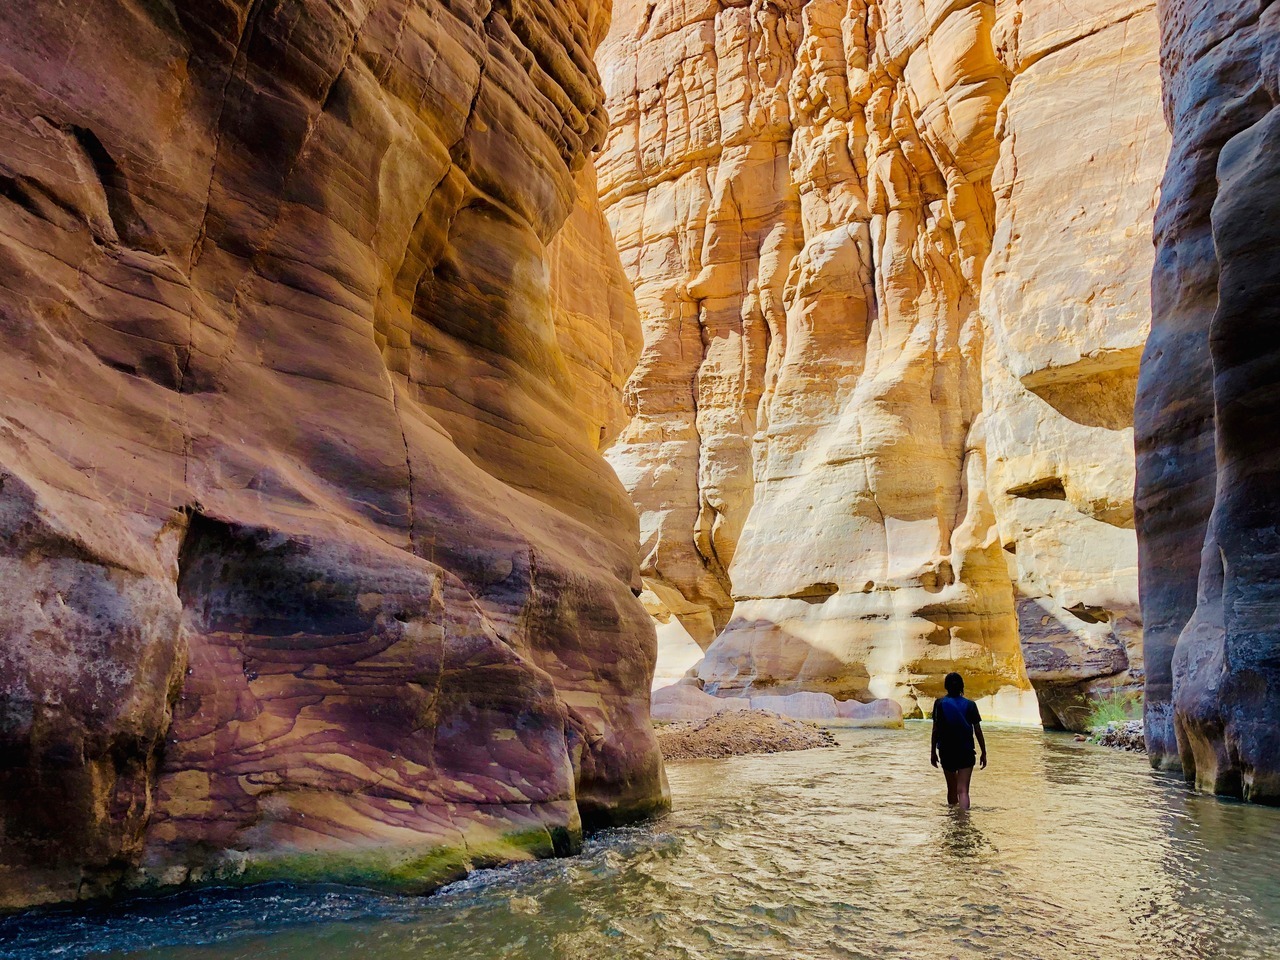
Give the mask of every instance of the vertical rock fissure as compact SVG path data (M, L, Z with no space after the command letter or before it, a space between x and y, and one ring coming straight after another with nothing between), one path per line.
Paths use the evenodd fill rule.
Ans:
M408 545L410 552L420 556L416 539L417 511L415 501L415 485L411 450L405 430L403 416L400 409L399 392L389 369L387 375L390 388L393 411L396 418L404 448L407 488L406 486L408 512L407 523Z
M237 80L237 70L247 63L246 50L256 28L258 15L265 4L264 0L250 0L243 24L237 33L234 44L234 52L227 69L227 75L217 98L218 111L211 128L213 135L207 188L204 195L201 212L197 220L197 228L188 261L187 272L189 276L194 272L203 253L209 214L217 179L227 103L232 86Z

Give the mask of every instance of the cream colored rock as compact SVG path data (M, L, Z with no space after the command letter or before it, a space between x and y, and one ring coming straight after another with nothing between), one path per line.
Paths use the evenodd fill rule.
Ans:
M627 0L599 54L612 123L600 166L602 199L640 308L646 349L626 391L632 419L608 455L641 511L645 577L681 594L688 607L666 606L707 651L698 675L718 695L819 692L841 699L892 698L917 715L941 692L941 675L956 668L1001 717L1034 719L1027 693L1036 682L1047 722L1077 722L1070 705L1082 690L1140 677L1132 521L1129 401L1148 313L1142 277L1149 266L1150 216L1164 140L1158 106L1154 14L1149 4L1093 0L1077 11L1046 0L947 3L898 0L816 0L734 6ZM1090 149L1061 149L1064 126Z
M727 711L745 711L753 708L745 698L719 698L706 693L696 684L673 684L658 689L653 692L651 707L652 720L664 722L699 720Z
M685 597L685 608L675 612L704 648L726 624L732 606L728 572L753 494L753 440L770 342L783 325L782 288L790 260L798 247L798 203L789 175L787 87L795 39L797 2L722 8L717 4L617 5L610 49L598 55L614 121L601 170L601 191L646 331L646 347L626 395L633 417L608 457L641 508L642 572L650 582L669 585Z
M748 700L752 710L763 710L798 719L819 720L830 726L861 728L900 728L904 725L902 707L893 700L882 699L864 703L857 701L840 701L824 693L800 692L787 695L753 696Z
M642 347L642 334L631 283L623 270L609 228L597 201L598 189L594 164L586 163L578 170L573 183L578 201L566 221L548 245L547 256L550 299L557 344L571 374L564 381L588 445L600 449L612 443L627 421L621 394Z
M1133 403L1140 354L1150 320L1151 225L1168 138L1159 115L1158 31L1152 4L1094 1L1070 12L1055 4L1022 4L1013 37L1015 75L1001 115L1001 157L993 177L998 217L981 296L988 332L984 354L984 395L989 490L1017 596L1019 628L1029 676L1038 691L1046 723L1080 729L1091 697L1114 685L1138 689L1143 681L1142 618L1138 605L1136 541L1133 518ZM1080 149L1063 149L1063 130L1070 130Z
M703 656L703 650L686 628L685 621L675 614L664 598L668 599L680 611L692 606L673 588L646 581L645 588L640 595L641 603L652 618L656 628L658 648L656 666L652 682L653 691L675 683L695 672ZM705 611L695 610L687 616L703 615Z
M786 695L738 696L714 696L704 691L696 682L687 681L655 689L652 698L652 714L654 719L662 722L699 720L727 711L765 711L796 719L820 721L829 726L857 728L900 728L903 724L903 713L900 705L893 700L881 699L866 703L838 700L825 693L799 692Z
M887 699L878 699L865 704L858 701L837 701L837 713L838 721L836 725L859 728L901 728L903 724L903 714L901 706L895 701Z

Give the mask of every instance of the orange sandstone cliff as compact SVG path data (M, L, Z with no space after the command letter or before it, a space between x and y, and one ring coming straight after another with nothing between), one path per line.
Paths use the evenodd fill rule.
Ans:
M0 509L0 906L91 896L125 886L282 877L348 880L406 890L426 889L477 864L573 850L585 824L629 818L662 807L666 789L647 713L654 631L638 599L635 510L599 450L623 422L618 396L640 344L634 306L596 204L589 156L606 131L593 50L607 28L607 10L592 0L352 0L225 0L177 4L12 2L0 9Z

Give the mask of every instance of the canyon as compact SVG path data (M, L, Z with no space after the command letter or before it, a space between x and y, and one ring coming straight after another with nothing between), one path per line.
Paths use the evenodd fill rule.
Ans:
M485 865L577 852L586 830L657 815L671 802L650 713L651 682L700 700L835 703L850 716L922 716L956 668L988 717L1079 729L1093 698L1144 688L1150 759L1209 791L1280 804L1280 641L1277 631L1274 286L1278 6L1258 0L616 0L219 0L209 3L10 1L0 16L0 909L214 881L329 880L419 894Z
M601 195L645 328L645 351L626 391L631 419L608 454L640 510L646 602L681 661L707 692L738 697L813 691L848 700L895 699L909 716L927 712L948 670L959 669L988 716L1080 729L1092 700L1111 689L1140 690L1144 678L1133 508L1133 395L1150 318L1151 222L1168 140L1160 110L1159 40L1154 3L1131 0L924 2L905 0L652 4L623 0L599 55L612 125L599 165Z

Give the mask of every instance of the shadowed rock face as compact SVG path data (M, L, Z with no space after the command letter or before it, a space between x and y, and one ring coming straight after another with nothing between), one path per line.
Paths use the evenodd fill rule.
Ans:
M1153 283L1153 329L1143 358L1137 405L1137 509L1148 664L1146 728L1153 764L1181 770L1200 787L1280 804L1280 579L1277 575L1280 460L1275 424L1280 365L1277 318L1277 189L1280 185L1280 118L1274 62L1280 30L1280 8L1262 1L1175 0L1161 5L1165 107L1174 135L1156 228L1157 257Z
M14 0L0 10L0 349L0 906L88 896L126 885L234 878L344 879L409 890L427 889L471 865L572 849L584 824L635 816L663 805L665 788L647 713L654 630L638 600L634 509L598 450L622 424L618 395L640 343L633 303L597 207L589 156L605 127L592 53L608 17L595 2L389 0L59 4Z
M927 707L949 669L961 669L987 714L1079 726L1085 696L1113 685L1136 686L1142 675L1132 494L1132 403L1139 351L1149 325L1150 219L1167 141L1159 104L1155 6L1144 0L965 0L798 0L725 4L621 1L600 57L612 123L599 178L604 203L645 324L645 351L626 392L632 419L608 454L641 511L642 571L662 624L678 619L706 651L698 676L716 693L820 691L842 698L894 697L908 712Z

